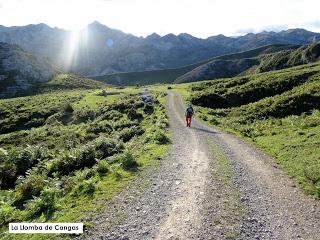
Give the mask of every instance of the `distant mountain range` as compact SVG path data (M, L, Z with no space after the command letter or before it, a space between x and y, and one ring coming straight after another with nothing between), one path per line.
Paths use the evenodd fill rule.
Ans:
M70 31L56 28L52 28L44 24L30 25L19 27L8 27L0 26L0 42L4 42L18 45L25 50L29 51L39 57L43 57L61 69L67 71L71 71L78 74L89 76L99 76L122 72L132 72L156 70L179 67L208 59L213 57L247 50L270 44L286 44L303 45L320 40L320 33L316 33L301 29L295 29L278 32L263 32L256 34L251 33L244 36L236 37L228 37L221 35L210 37L206 39L202 39L194 37L188 34L178 34L180 35L169 34L162 37L154 33L145 38L139 37L124 33L118 30L112 29L97 22L93 22L80 32L78 36Z
M140 84L145 85L157 83L170 83L174 82L176 83L200 81L202 80L209 79L222 78L235 76L248 69L259 64L260 62L258 58L263 55L267 54L280 52L284 50L295 49L299 48L301 45L281 44L275 44L271 45L268 45L245 51L210 58L203 61L181 67L158 70L135 72L118 73L102 76L94 77L95 79L109 84L118 85L133 85Z

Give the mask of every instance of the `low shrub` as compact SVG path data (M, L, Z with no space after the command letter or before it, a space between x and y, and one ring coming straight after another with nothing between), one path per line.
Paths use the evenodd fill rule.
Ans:
M5 205L1 205L0 212L0 226L4 226L4 225L9 223L12 222L18 222L22 221L22 215L20 211L14 207L8 204L3 204Z
M130 141L133 137L142 135L144 132L144 130L139 126L134 126L130 128L126 128L122 130L119 134L119 138L124 142L126 142Z
M32 218L40 216L42 213L45 214L46 218L50 218L50 217L57 208L57 197L59 196L60 192L58 189L54 188L45 188L41 193L39 197L37 197L32 200L27 204L26 208L29 212L30 216L28 217Z
M135 108L134 110L133 108L129 110L127 115L130 120L139 120L143 119L143 115L135 110Z
M74 110L72 106L71 103L67 103L64 107L63 111L65 112L63 113L70 114L74 112Z
M153 104L146 104L143 110L144 112L144 113L148 114L152 114L154 112L154 108Z
M22 203L26 200L32 199L34 197L39 196L41 192L45 187L47 184L46 178L42 175L35 173L31 173L25 177L23 177L18 181L20 182L16 187L16 198L15 205L18 205Z
M113 128L109 122L109 121L104 120L106 121L101 121L95 122L89 125L89 126L86 131L88 135L90 133L96 134L103 133L105 133L110 134L113 130Z
M12 152L10 157L12 162L14 163L17 169L17 174L20 175L25 175L26 171L37 164L38 163L46 158L47 154L45 149L39 146L28 146L26 148Z
M62 175L67 175L75 170L82 169L86 167L92 167L96 162L96 155L95 148L91 145L86 145L82 147L74 150L70 153L70 152L65 153L59 158L53 161L52 164L49 169L49 173L57 172Z
M94 120L97 114L97 113L89 108L83 108L79 110L78 109L75 113L74 111L74 115L78 122L86 122L90 120Z
M155 130L153 137L154 135L154 141L155 139L156 143L161 144L166 144L170 142L170 140L167 136L163 131L157 130L156 132Z
M126 128L132 127L133 126L137 126L138 124L137 122L128 120L123 120L122 118L122 120L114 122L113 127L113 129L118 131L119 130Z
M109 166L106 160L102 160L98 162L97 167L97 172L98 172L100 176L105 176L106 174L109 170Z
M101 118L104 120L110 120L117 121L122 118L123 115L118 111L116 110L109 110L111 111L105 112L105 113L101 115Z
M89 144L73 150L72 152L67 152L61 157L57 159L52 162L49 168L49 173L57 172L62 175L67 175L71 173L76 170L83 169L86 167L90 168L96 164L98 159L102 159L113 155L122 151L123 145L115 140L109 139L104 137L100 137Z
M138 164L136 160L131 152L128 151L124 153L125 154L120 155L118 160L121 164L121 165L125 170L129 170L134 169L139 166L138 165Z
M91 178L92 179L85 180L78 183L75 187L73 192L72 193L73 195L78 196L83 195L87 195L92 196L94 193L96 189L96 182L95 180Z
M17 178L17 170L15 165L11 162L2 162L4 163L0 163L0 188L3 189L7 189L12 188L15 186L15 182Z
M102 159L113 155L121 152L124 148L123 144L117 140L104 137L100 137L93 142L96 152L96 154L97 158Z

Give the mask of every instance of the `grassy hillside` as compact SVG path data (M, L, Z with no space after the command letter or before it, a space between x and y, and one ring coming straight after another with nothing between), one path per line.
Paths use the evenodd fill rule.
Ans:
M320 43L313 43L313 44L301 47L297 49L297 46L278 48L272 48L267 51L259 52L255 55L244 54L237 59L233 58L227 59L215 59L202 65L183 75L174 80L178 83L189 82L193 82L214 79L232 77L242 75L272 71L314 62L320 59Z
M320 152L319 148L320 136L320 62L304 65L283 70L251 75L223 80L208 81L190 85L191 96L188 97L192 103L198 106L198 116L212 125L229 130L249 139L276 159L282 168L299 183L306 192L320 199Z
M235 54L227 55L211 59L211 60L204 63L196 67L190 71L178 77L175 81L177 83L193 82L207 80L212 79L232 77L236 76L254 67L259 65L261 61L260 58L266 54L271 55L274 53L281 52L285 50L288 51L299 47L295 45L271 45Z
M6 235L8 222L40 222L44 221L63 222L85 222L86 227L90 227L92 218L104 205L103 199L108 199L127 184L129 180L138 176L138 171L151 164L157 164L156 160L166 152L168 140L166 129L168 124L164 104L164 95L156 93L151 93L154 99L154 104L148 104L141 101L137 89L126 89L118 91L107 88L107 97L100 96L98 90L59 91L32 96L0 100L0 208L0 237L14 239L44 239L56 237L52 235ZM59 87L62 83L60 78L48 84L54 84Z
M316 61L320 59L320 43L314 43L308 46L303 46L298 49L294 50L288 50L282 51L272 54L268 54L262 57L260 65L253 71L256 73L265 72L275 70L296 66L298 65L311 63Z
M193 64L178 68L167 69L161 70L148 71L138 72L118 73L109 75L101 76L94 77L94 79L110 84L117 85L134 85L138 84L143 85L147 85L157 83L169 83L173 82L180 76L204 64L214 60L229 61L237 59L250 58L256 57L261 54L265 54L279 51L292 48L296 48L299 46L287 45L283 45L279 44L277 45L272 45L266 46L251 50L233 54L226 55L218 57L212 58Z
M177 83L193 82L206 80L210 79L225 78L232 77L236 76L249 69L259 64L259 59L255 57L253 58L247 58L231 60L214 60L202 65L183 75L178 77L175 81Z
M88 89L97 89L106 87L107 86L103 83L87 78L68 73L61 73L57 75L54 78L47 82L35 85L33 89L29 92L41 93L46 92L50 92L64 90Z
M243 76L249 74L265 72L277 70L314 62L320 59L320 43L314 43L307 46L303 46L297 49L297 46L285 47L273 47L269 48L264 51L253 51L251 55L245 52L244 54L237 56L240 58L229 58L221 59L217 58L194 69L177 78L175 82L179 83L186 82L193 82L213 79L233 77L239 75Z

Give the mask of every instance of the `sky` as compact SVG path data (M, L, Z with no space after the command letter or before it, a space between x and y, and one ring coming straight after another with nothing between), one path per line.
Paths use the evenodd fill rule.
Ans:
M161 35L172 33L176 34L183 33L188 33L201 38L222 34L229 36L243 35L250 32L273 31L278 31L293 28L304 28L311 31L320 32L320 0L315 0L0 0L0 25L9 26L20 26L30 24L45 23L52 27L57 27L70 30L79 30L95 20L109 27L139 36L146 36L155 32Z

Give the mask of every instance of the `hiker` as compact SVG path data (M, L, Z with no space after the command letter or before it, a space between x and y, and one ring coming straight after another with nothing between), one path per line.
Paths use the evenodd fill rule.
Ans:
M189 104L187 108L185 113L186 119L187 128L188 127L192 126L191 125L192 115L193 117L194 112L193 108L191 104Z

